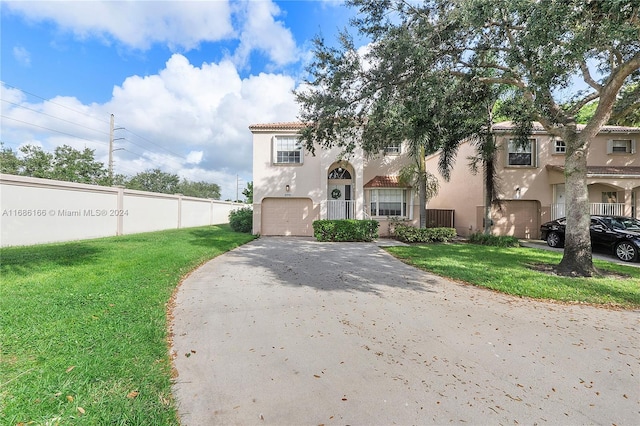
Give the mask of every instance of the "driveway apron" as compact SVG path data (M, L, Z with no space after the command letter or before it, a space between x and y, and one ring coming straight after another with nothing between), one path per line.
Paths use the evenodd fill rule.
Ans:
M373 243L321 243L305 238L263 237L212 260L188 276L177 292L172 324L174 365L178 373L173 388L182 425L249 424L291 425L430 424L640 424L640 350L637 311L617 311L578 305L563 305L518 298L452 282L401 263Z

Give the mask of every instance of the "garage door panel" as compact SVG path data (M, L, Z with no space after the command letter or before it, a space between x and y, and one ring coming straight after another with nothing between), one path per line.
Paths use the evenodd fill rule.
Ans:
M494 221L493 233L497 235L506 235L528 239L539 237L540 217L540 202L533 200L504 200L500 208L495 208L493 213Z
M314 208L312 200L308 198L267 198L262 201L261 223L262 235L269 235L298 236L313 236L313 231L312 223L317 217L317 212Z

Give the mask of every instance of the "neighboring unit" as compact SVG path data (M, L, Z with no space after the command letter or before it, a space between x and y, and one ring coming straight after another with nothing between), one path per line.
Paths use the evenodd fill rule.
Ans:
M400 218L414 224L418 221L417 194L410 186L399 181L398 172L411 160L403 151L401 146L391 146L373 156L366 156L359 147L348 157L341 157L342 150L338 148L328 150L317 147L315 156L305 150L298 140L298 133L304 126L300 123L277 123L273 124L258 124L250 126L253 138L254 223L252 232L263 235L313 236L312 222L319 219L377 219L381 224L379 230L380 236L389 235L389 218Z
M499 149L496 162L497 177L497 203L492 206L492 233L496 235L509 235L521 238L539 238L540 224L565 216L565 184L564 167L565 145L562 140L548 134L539 123L534 123L529 143L524 147L513 142L514 126L509 122L495 124L493 129ZM596 138L591 142L587 157L587 182L592 215L640 217L640 157L637 150L640 139L640 128L616 126L603 126ZM465 141L458 151L457 161L449 182L442 181L438 195L429 202L429 208L455 209L456 229L460 236L483 230L484 207L484 191L482 171L475 175L471 173L467 158L476 154L474 145ZM427 169L435 170L439 158L437 154L427 158ZM579 130L585 127L578 125Z

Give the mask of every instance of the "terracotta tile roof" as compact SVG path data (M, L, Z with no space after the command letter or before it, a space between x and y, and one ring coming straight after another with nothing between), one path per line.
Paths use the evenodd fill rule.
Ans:
M640 167L624 166L617 167L603 166L587 166L587 175L607 175L618 176L623 175L630 176L634 176L640 177ZM553 171L564 172L564 166L548 165L547 164L546 168Z
M410 187L409 185L403 184L399 181L399 176L376 176L365 184L363 188L403 188Z
M606 125L601 128L599 133L640 133L640 128L636 127L616 126ZM513 131L515 128L515 124L510 121L507 121L494 124L492 128L494 131L505 132ZM532 131L546 133L546 131L542 125L538 122L532 122ZM585 125L579 124L577 126L577 130L580 131L585 128Z
M636 176L640 177L640 167L623 166L619 167L591 166L587 166L587 174L621 175L629 175Z
M300 130L306 125L301 122L280 122L278 123L271 123L253 124L249 126L250 131L259 130L257 131L264 130Z

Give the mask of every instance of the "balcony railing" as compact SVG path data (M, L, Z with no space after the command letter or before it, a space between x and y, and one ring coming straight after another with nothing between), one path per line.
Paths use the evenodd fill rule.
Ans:
M624 216L625 208L625 203L590 203L590 214L595 215L620 216ZM566 216L566 211L565 204L551 204L551 220Z
M333 220L342 219L355 219L355 200L327 200L327 219Z
M625 208L625 203L592 203L590 206L590 213L594 215L622 216L624 216Z

